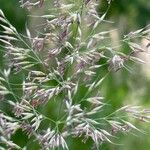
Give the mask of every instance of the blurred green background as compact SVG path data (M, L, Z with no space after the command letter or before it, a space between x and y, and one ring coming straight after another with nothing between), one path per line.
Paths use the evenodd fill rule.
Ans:
M150 65L145 66L134 64L132 64L132 74L126 70L118 71L120 72L110 74L108 78L106 79L102 88L102 92L106 98L106 102L112 105L109 109L115 110L125 104L143 105L146 107L150 107L150 75L149 70ZM113 0L107 18L108 19L115 22L107 27L112 28L116 28L118 29L116 33L116 39L120 39L123 35L140 28L145 26L150 23L150 0ZM116 140L114 145L106 143L101 146L102 150L150 150L150 124L145 125L145 123L140 123L140 125L136 124L142 128L146 131L146 134L142 134L138 133L135 135L120 135ZM27 18L27 11L19 7L18 0L0 0L0 7L4 12L9 21L17 28L19 32L24 32ZM70 145L73 145L71 150L90 150L89 144L85 145L79 140L78 145L73 144L76 139L77 144L77 138L72 141L70 141ZM27 138L23 133L19 132L20 133L12 138L23 146L26 142ZM107 6L107 0L101 0L100 3L99 12L102 13L106 10ZM5 66L3 59L3 53L0 49L0 70ZM35 150L39 148L35 144L31 144L30 149ZM129 47L122 46L122 51L127 52ZM150 55L149 58L150 61Z

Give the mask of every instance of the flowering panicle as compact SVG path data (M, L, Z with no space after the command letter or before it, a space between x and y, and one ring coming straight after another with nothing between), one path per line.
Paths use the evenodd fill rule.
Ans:
M6 18L2 10L0 10L0 20L3 34L0 37L0 43L5 50L5 56L8 66L6 69L0 71L0 97L10 106L11 117L4 113L0 113L0 143L4 143L4 148L0 146L0 149L22 149L10 139L19 128L26 133L29 139L32 136L34 140L39 142L41 149L47 150L56 148L69 149L67 142L67 138L81 137L85 143L88 139L93 140L93 145L98 149L100 144L107 142L113 143L114 134L118 132L126 133L132 130L141 131L128 120L128 116L145 122L149 122L150 114L149 109L143 109L136 106L125 106L106 116L101 116L101 113L107 105L104 101L104 98L100 92L99 87L110 72L116 72L126 67L127 61L132 61L140 63L144 63L144 61L137 57L137 53L145 52L147 50L134 41L142 35L146 38L150 33L149 26L126 35L122 41L128 44L131 50L129 54L124 54L105 42L111 40L110 35L113 30L101 31L100 27L102 23L111 23L105 19L107 11L100 16L97 11L98 0L86 0L70 2L65 2L62 0L53 0L53 8L49 9L45 15L38 16L32 15L30 16L40 20L41 24L35 25L35 30L38 35L33 35L27 26L26 29L26 35L19 34ZM21 7L29 10L46 6L50 6L49 1L39 0L20 0ZM23 74L22 83L18 84L11 83L10 76L13 74L17 75L21 72ZM100 69L105 66L109 69L106 74L101 74ZM15 87L17 90L19 85L21 95L15 92ZM80 93L82 88L86 89L84 93ZM123 113L125 118L119 115ZM110 7L111 0L108 1ZM41 27L40 31L36 31ZM10 95L11 99L7 99Z
M58 147L62 147L64 149L69 150L69 149L66 142L65 142L64 138L65 134L61 133L60 135L60 133L56 133L56 132L55 130L51 130L49 127L44 134L43 132L41 135L38 135L38 139L40 143L43 147L43 148L48 149L54 149Z
M4 115L6 114L0 113L0 140L3 144L4 143L11 149L15 148L16 149L20 149L20 147L16 144L12 142L14 141L11 141L11 134L12 136L19 127L20 129L20 123L19 125L18 121L11 117Z

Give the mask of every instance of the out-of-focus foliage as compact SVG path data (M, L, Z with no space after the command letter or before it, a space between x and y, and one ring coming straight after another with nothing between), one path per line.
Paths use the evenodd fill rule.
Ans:
M13 26L14 25L18 30L19 31L23 31L25 29L25 25L27 20L26 21L27 17L27 14L25 10L21 8L20 8L18 0L0 0L0 7L4 12L5 13L7 18L9 18L9 19Z
M114 21L115 25L118 25L116 26L120 28L118 29L123 29L120 31L126 32L130 32L133 28L135 31L135 28L140 28L147 25L150 21L149 22L150 6L150 2L146 0L113 0L112 3L111 7L108 14L108 18ZM100 13L102 9L104 11L106 8L106 3L108 3L104 0L101 0L100 9Z

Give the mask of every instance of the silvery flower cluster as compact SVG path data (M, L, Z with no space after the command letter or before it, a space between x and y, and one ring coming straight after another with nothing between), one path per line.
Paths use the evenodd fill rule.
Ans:
M25 144L23 148L10 139L19 129L27 135L29 140L32 136L40 144L40 149L47 150L59 148L66 149L70 149L67 143L69 138L82 138L82 142L86 143L88 140L92 140L94 148L99 149L99 146L105 142L113 143L113 138L117 132L127 133L132 130L141 131L126 118L121 117L123 114L144 122L149 122L150 114L150 110L137 106L133 106L127 105L106 116L100 114L108 104L100 91L100 87L104 81L111 72L115 73L123 69L128 69L127 62L132 61L142 63L145 62L136 56L137 53L145 52L147 48L144 48L133 40L142 36L148 38L150 34L150 30L149 26L143 28L124 36L122 41L128 44L131 49L130 54L125 54L117 50L110 45L104 44L106 40L110 40L110 33L114 30L101 31L101 24L110 22L105 19L107 12L101 15L98 14L97 9L99 2L96 0L90 0L72 1L68 2L61 0L55 0L49 4L49 1L43 0L32 1L30 0L21 0L21 7L28 10L37 9L45 9L48 3L51 8L43 15L31 15L30 18L39 19L41 24L34 27L36 35L30 31L30 27L26 26L26 35L20 34L10 23L5 16L2 10L0 10L0 25L3 30L0 39L1 46L5 52L6 68L0 71L0 93L1 103L8 103L10 114L0 109L0 149L29 149ZM22 79L20 84L11 83L10 79L12 75L20 76L22 74ZM101 76L101 68L107 67L107 74ZM14 89L20 87L20 95ZM108 7L112 2L108 0ZM85 92L81 92L83 88Z

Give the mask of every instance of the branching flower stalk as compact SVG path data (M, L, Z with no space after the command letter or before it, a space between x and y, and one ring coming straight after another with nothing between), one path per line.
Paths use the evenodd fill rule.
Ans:
M42 26L43 30L38 31L36 37L33 37L27 26L26 31L26 35L19 34L6 18L2 10L0 10L0 25L2 29L0 37L1 46L5 49L5 57L7 61L7 68L0 71L0 96L4 98L1 103L7 103L10 107L11 115L1 110L0 113L0 149L23 149L11 140L12 135L14 135L19 128L28 135L28 140L31 136L38 142L43 150L56 149L60 147L63 149L70 149L67 144L67 138L73 138L82 137L84 143L89 139L93 141L93 146L98 149L101 144L105 142L113 143L114 134L118 132L126 133L132 130L142 131L128 121L128 116L144 122L149 122L150 114L150 109L143 109L138 106L124 106L118 110L104 117L99 114L108 106L104 101L104 98L100 92L100 87L107 76L112 72L116 72L123 68L128 69L127 62L132 61L140 63L144 63L144 61L136 57L137 53L145 52L147 48L144 48L137 43L135 43L135 39L145 38L150 41L150 30L149 26L143 28L137 31L130 33L123 38L121 42L127 43L131 49L130 54L125 54L114 49L116 48L104 43L110 40L110 34L113 30L104 31L100 31L100 27L102 23L109 23L105 18L109 9L102 15L98 15L97 8L99 2L95 0L69 1L53 0L54 7L48 10L48 14L37 16L30 16L42 20L42 24L37 26ZM31 10L33 8L44 8L49 1L43 0L34 1L28 0L27 1L21 0L21 7ZM20 91L21 97L13 90L12 86L17 88L18 85L9 81L10 76L14 74L18 75L20 72L24 74ZM103 67L107 67L109 71L104 75L99 72ZM54 105L50 114L44 112ZM80 93L81 88L85 89L86 93ZM111 6L111 1L109 0L107 5ZM28 145L24 145L24 149L28 149Z

